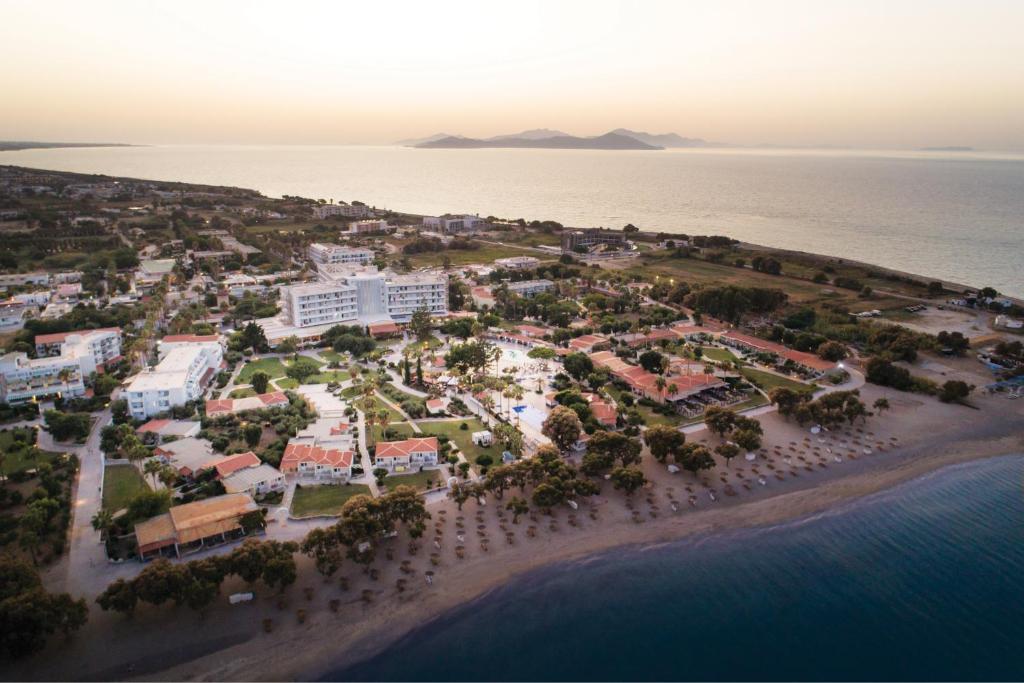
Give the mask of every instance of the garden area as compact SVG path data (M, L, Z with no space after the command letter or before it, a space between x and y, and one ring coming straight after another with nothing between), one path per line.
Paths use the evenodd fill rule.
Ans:
M384 480L384 484L389 490L401 485L409 486L419 491L427 490L435 488L441 484L441 470L424 470L410 474L398 474L388 475Z
M422 436L430 436L445 437L457 446L467 460L475 465L478 456L487 455L491 457L494 463L499 463L501 458L501 448L496 445L485 447L479 446L472 441L472 433L487 429L478 419L420 423L423 432ZM466 424L466 429L460 429L461 424Z
M334 485L312 485L302 486L297 483L290 512L293 517L299 518L321 516L335 516L339 514L344 503L351 498L359 494L370 495L369 486L356 484Z
M258 360L254 360L247 362L237 376L236 384L246 384L250 383L252 375L258 372L264 372L272 379L283 378L286 374L286 368L278 358L263 358Z
M139 471L134 465L110 465L104 469L102 508L113 514L127 507L130 501L140 494L151 489Z
M56 452L43 451L35 447L36 437L35 430L31 428L22 427L0 431L0 471L5 476L34 469L44 463L51 463L63 454Z
M787 388L800 393L811 393L818 388L816 384L807 384L773 373L748 367L744 367L740 369L741 375L748 381L767 392L779 387Z

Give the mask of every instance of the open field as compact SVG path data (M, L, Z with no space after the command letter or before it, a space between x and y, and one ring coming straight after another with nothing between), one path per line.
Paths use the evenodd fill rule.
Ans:
M140 493L147 491L149 487L142 475L134 465L112 465L105 468L104 475L102 508L113 513L125 508L130 501Z
M259 371L265 372L272 379L285 377L286 373L286 369L279 359L275 358L262 358L262 359L250 361L242 368L237 377L237 383L244 384L249 382L253 374Z
M297 517L304 517L326 515L338 515L345 502L354 496L362 494L369 495L370 491L368 486L356 484L338 485L326 485L297 485L291 507L291 515Z
M407 255L411 264L415 268L443 265L446 255L453 266L475 263L488 264L496 259L523 255L538 256L537 252L527 249L509 246L502 246L491 244L480 244L479 249L469 250L456 249ZM399 248L398 258L402 258L401 249L408 241L400 240L388 240Z
M704 346L702 349L702 358L706 358L715 361L734 361L738 359L732 352L727 349L713 346Z
M500 461L501 449L496 444L486 448L476 445L472 440L472 433L486 429L478 419L468 419L439 422L419 423L424 436L447 436L460 450L470 463L475 464L476 458L480 455L486 454L492 456L496 462ZM459 429L462 422L468 426L465 430Z
M804 383L772 373L748 367L743 367L740 372L744 378L767 392L778 387L788 388L798 392L812 392L818 388L817 385Z
M658 252L651 255L645 255L620 270L625 273L647 280L657 277L690 284L717 285L730 285L779 289L786 291L792 304L814 305L826 303L858 311L875 308L882 310L901 308L907 305L906 299L877 295L869 299L861 299L856 292L839 288L829 284L820 284L784 275L776 276L730 265L713 263L697 258L673 258L666 252Z
M302 384L325 384L335 382L339 383L348 380L351 376L349 372L344 370L329 370L325 372L318 373L307 378Z
M395 422L388 425L387 430L393 434L389 440L399 440L412 437L415 433L410 425L406 422ZM373 444L385 440L384 435L384 429L381 425L374 424L367 434L368 443Z
M384 483L389 489L402 485L411 486L417 490L421 490L434 487L440 480L440 470L425 470L410 474L400 474L390 475L385 478Z

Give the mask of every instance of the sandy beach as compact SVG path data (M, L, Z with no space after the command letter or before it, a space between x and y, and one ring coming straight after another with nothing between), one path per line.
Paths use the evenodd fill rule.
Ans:
M980 458L1024 452L1024 405L998 397L977 397L974 409L866 386L861 391L867 403L884 394L894 407L860 425L817 436L773 413L761 417L766 433L765 452L754 463L737 461L702 475L705 485L688 473L671 474L647 456L644 467L651 486L629 499L606 483L601 494L575 512L564 506L550 517L534 512L515 523L493 496L481 506L470 500L460 512L450 500L428 506L433 518L414 555L404 534L384 545L374 566L379 573L375 580L349 561L336 576L326 580L301 556L299 580L281 596L258 585L254 602L236 607L227 606L226 595L249 587L231 582L224 586L223 600L202 615L174 606L140 607L131 619L93 607L88 626L66 643L56 638L41 655L16 664L2 675L7 679L283 680L316 678L382 651L410 630L506 582L510 577L548 564L572 560L620 546L644 546L734 528L770 525L827 511L838 504L891 487L943 467ZM691 441L717 442L703 431L690 436ZM264 619L272 620L271 632L265 632ZM298 609L305 610L305 621L299 624Z

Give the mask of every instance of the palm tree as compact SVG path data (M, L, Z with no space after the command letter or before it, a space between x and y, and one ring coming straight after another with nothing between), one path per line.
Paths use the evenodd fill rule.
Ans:
M661 397L664 394L664 390L667 383L664 377L659 375L655 380L655 385Z
M879 415L884 411L890 409L890 404L887 398L882 397L875 400L873 406Z
M91 518L91 524L94 530L104 533L108 532L113 524L113 515L109 510L101 509Z
M153 487L155 490L157 478L165 466L157 458L150 458L145 463L143 469L144 474L151 477L153 483Z
M164 465L159 472L158 477L163 484L169 489L177 482L179 475L177 471L172 467L168 465Z

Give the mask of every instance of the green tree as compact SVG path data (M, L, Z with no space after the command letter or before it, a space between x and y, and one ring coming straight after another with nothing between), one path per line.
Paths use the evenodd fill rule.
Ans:
M384 479L388 476L389 472L387 469L379 467L372 469L372 474L378 487L384 486Z
M42 649L49 637L58 632L67 636L84 625L88 616L88 609L84 600L74 600L68 593L52 594L46 591L37 572L24 562L9 556L0 556L0 655L11 659L23 657Z
M699 471L714 468L714 460L712 454L705 446L697 444L687 444L676 457L676 462L684 469L696 475Z
M644 439L653 457L659 462L664 463L669 455L675 455L686 443L685 434L677 429L666 425L656 425L647 429L644 433Z
M426 308L422 307L413 313L408 326L410 330L418 340L425 341L432 336L432 322L430 314Z
M882 397L875 400L873 404L873 407L878 414L880 414L884 411L890 409L890 403L887 398Z
M795 391L786 387L776 387L769 392L769 399L771 403L777 405L779 414L785 417L792 415L799 404L804 401L804 394Z
M506 509L513 514L513 524L518 524L519 517L529 512L529 505L525 499L513 496L507 504Z
M939 394L939 399L944 402L964 402L974 388L972 385L960 380L948 380L941 386Z
M563 366L566 372L576 380L581 380L592 372L594 368L593 363L587 355L578 352L574 352L567 355L563 360Z
M564 452L568 451L578 440L582 431L582 425L576 412L564 406L557 406L552 410L542 426L542 433L549 438L559 451Z
M270 377L266 372L258 371L253 373L250 379L250 383L254 391L258 394L262 394L266 393L270 381Z
M748 452L756 451L761 445L761 435L755 431L750 429L737 429L732 435L732 439L739 447Z
M647 480L639 468L622 466L614 469L611 473L611 480L615 489L624 491L627 495L631 495L636 491L643 487Z
M243 430L243 435L247 445L251 448L255 447L259 444L263 431L262 425L255 423L248 423Z
M724 436L732 430L736 422L736 413L730 409L717 406L712 406L706 409L704 416L705 423L709 431L720 436Z
M726 460L728 466L730 465L731 459L740 454L740 448L736 443L726 442L716 447L715 452Z

